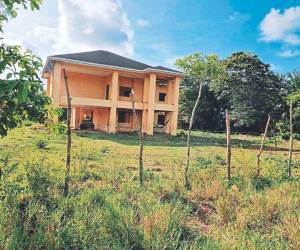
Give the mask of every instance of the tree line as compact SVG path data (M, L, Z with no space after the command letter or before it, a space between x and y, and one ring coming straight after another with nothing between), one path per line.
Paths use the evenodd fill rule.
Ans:
M270 126L272 131L277 131L287 140L289 132L289 97L297 95L294 101L294 132L300 133L300 111L297 105L298 101L297 94L300 89L300 72L296 71L284 74L279 74L274 72L269 64L264 63L258 56L252 53L238 52L221 61L216 55L215 57L216 63L219 63L221 70L214 73L209 84L203 84L202 89L202 97L196 110L193 125L193 129L216 131L225 131L225 127L226 111L230 112L233 127L232 130L236 132L261 133L264 129L265 124L269 114L271 117L271 122ZM199 72L197 72L196 66L204 55L200 53L195 54L178 60L177 64L185 73L181 86L180 103L180 127L187 128L188 126L193 107L198 95L199 84L198 79ZM185 68L189 67L188 74Z

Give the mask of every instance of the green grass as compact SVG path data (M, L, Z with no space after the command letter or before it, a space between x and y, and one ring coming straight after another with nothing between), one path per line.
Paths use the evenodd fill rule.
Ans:
M226 146L224 134L197 132L193 132L192 141L192 158L190 172L192 191L185 190L183 186L183 172L186 150L185 146L186 136L182 131L177 137L160 134L146 138L144 156L146 185L141 189L138 184L138 137L133 134L123 134L111 135L103 133L85 132L73 133L70 195L67 199L62 197L62 191L65 166L66 137L56 135L40 125L33 125L11 130L8 136L0 140L0 166L2 170L0 189L0 248L9 249L173 249L300 249L300 194L299 141L295 142L293 178L286 178L286 165L288 142L279 140L279 150L275 151L272 139L266 141L266 149L261 157L262 177L255 177L256 156L260 144L261 136L232 135L232 177L230 181L225 180L226 168Z

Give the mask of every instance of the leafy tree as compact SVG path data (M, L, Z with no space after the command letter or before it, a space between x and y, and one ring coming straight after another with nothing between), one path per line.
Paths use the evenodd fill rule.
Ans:
M224 63L227 73L226 81L218 82L212 86L218 97L225 104L227 109L230 111L236 127L243 128L251 128L255 130L262 129L269 113L275 112L278 104L282 103L282 99L280 95L280 80L278 76L273 73L269 65L262 62L257 55L243 52L239 52L233 54L224 61Z
M281 134L284 139L289 139L289 109L290 101L293 100L293 128L295 133L300 133L300 109L299 105L300 97L300 71L295 71L285 74L287 75L282 76L283 87L282 88L281 93L283 101L281 102L280 116L278 120L277 127Z
M217 98L214 92L210 90L208 85L204 85L202 88L202 98L200 99L199 106L202 108L196 110L194 119L193 128L203 130L220 130L224 129L225 120L224 119L224 109L222 108L222 104ZM181 126L187 129L188 125L188 120L192 111L193 106L196 100L199 87L198 82L194 78L188 77L184 77L181 84L180 99L180 116L182 119Z
M187 162L185 168L185 184L186 188L190 189L190 185L188 177L188 173L190 158L190 137L196 111L198 107L200 100L203 87L209 85L213 82L218 82L222 78L224 71L222 65L219 60L217 55L209 55L207 56L201 53L195 53L195 54L185 57L176 61L176 65L183 70L186 76L187 77L195 80L198 86L198 94L194 105L191 114L190 118L188 134L187 139Z
M32 10L39 9L39 6L42 4L43 0L0 0L0 32L3 32L3 24L4 22L9 20L9 18L13 18L17 16L17 13L18 7L23 6L23 8L27 9L29 6Z
M42 121L46 114L45 107L44 109L45 104L49 103L49 99L44 94L41 80L39 76L42 64L40 59L27 50L23 51L20 46L12 46L1 44L0 49L0 127L0 136L6 136L8 129L18 126L22 120L27 119Z
M40 59L27 50L23 50L20 46L12 46L1 43L0 48L0 136L6 136L8 129L13 128L19 125L21 121L27 118L41 121L45 115L44 105L50 102L44 93L39 75L42 64ZM30 6L32 10L38 9L43 0L0 0L0 32L3 33L3 26L4 22L9 20L10 17L16 17L18 8L21 4L26 10Z

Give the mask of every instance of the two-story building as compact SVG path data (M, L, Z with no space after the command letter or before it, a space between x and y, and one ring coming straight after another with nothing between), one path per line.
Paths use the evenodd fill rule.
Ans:
M65 89L63 70L67 73L72 106L71 124L74 129L79 129L81 123L85 120L89 120L94 124L95 129L111 133L122 132L128 132L136 130L135 120L133 116L131 98L131 90L134 90L135 107L139 121L142 126L142 130L149 135L153 135L154 131L176 134L178 113L179 87L182 75L182 73L162 66L154 67L139 62L107 51L100 50L89 52L49 56L43 71L43 77L47 79L47 95L52 98L54 106L59 107L66 107L67 103L67 99Z

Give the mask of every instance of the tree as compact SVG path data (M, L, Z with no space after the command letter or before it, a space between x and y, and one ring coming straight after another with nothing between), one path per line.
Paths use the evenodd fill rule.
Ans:
M223 108L222 104L217 98L214 92L210 90L209 85L204 85L202 88L201 98L199 104L202 108L196 110L193 125L193 129L206 130L222 130L226 127L224 126L225 122L224 115L225 111ZM197 98L199 87L197 80L193 78L185 76L182 81L181 85L180 96L180 105L179 114L182 119L180 126L186 128L188 127L187 120L190 116L195 102Z
M17 12L18 8L20 5L23 6L24 9L28 9L29 6L32 10L39 9L39 6L42 4L43 0L0 0L0 32L3 32L3 24L4 22L9 20L9 18L13 18L17 16Z
M11 46L1 43L0 48L0 136L6 136L8 129L13 128L19 125L21 121L27 118L40 121L45 117L46 113L44 106L49 103L49 99L44 94L41 81L39 77L40 71L42 64L40 59L27 50L23 50L20 46ZM3 33L3 26L4 22L9 20L10 17L16 17L18 8L21 4L26 9L30 6L32 10L38 9L43 0L0 0L0 32Z
M49 103L49 98L44 95L44 91L42 87L41 80L39 76L42 64L40 59L27 50L22 50L20 46L12 46L1 44L0 49L0 127L0 136L6 136L8 129L18 126L25 118L40 121L42 121L46 115L45 105Z
M297 127L299 130L299 117L300 111L299 113L299 108L296 108L296 112L294 112L293 107L293 105L298 103L300 99L300 72L292 72L287 75L287 82L289 87L288 102L290 104L289 111L289 127L290 131L289 135L290 139L289 149L288 168L287 167L288 175L290 178L292 174L292 163L293 145L294 118L295 114L298 119L297 120Z
M219 100L223 100L226 105L226 108L230 111L235 127L244 128L251 128L256 131L263 129L266 118L275 111L276 107L282 100L280 94L280 80L278 76L273 73L269 65L262 62L256 55L243 52L239 52L233 54L224 61L227 74L226 81L213 84L212 88L215 92Z
M198 86L198 92L196 100L191 113L189 126L187 140L187 161L185 167L185 185L189 190L191 186L188 177L188 172L190 160L190 137L196 111L201 98L201 94L203 86L211 85L210 84L215 81L219 81L222 77L224 72L222 65L218 59L217 55L209 55L207 56L201 53L195 53L195 54L185 57L176 61L176 65L182 70L183 70L186 76L196 81Z

